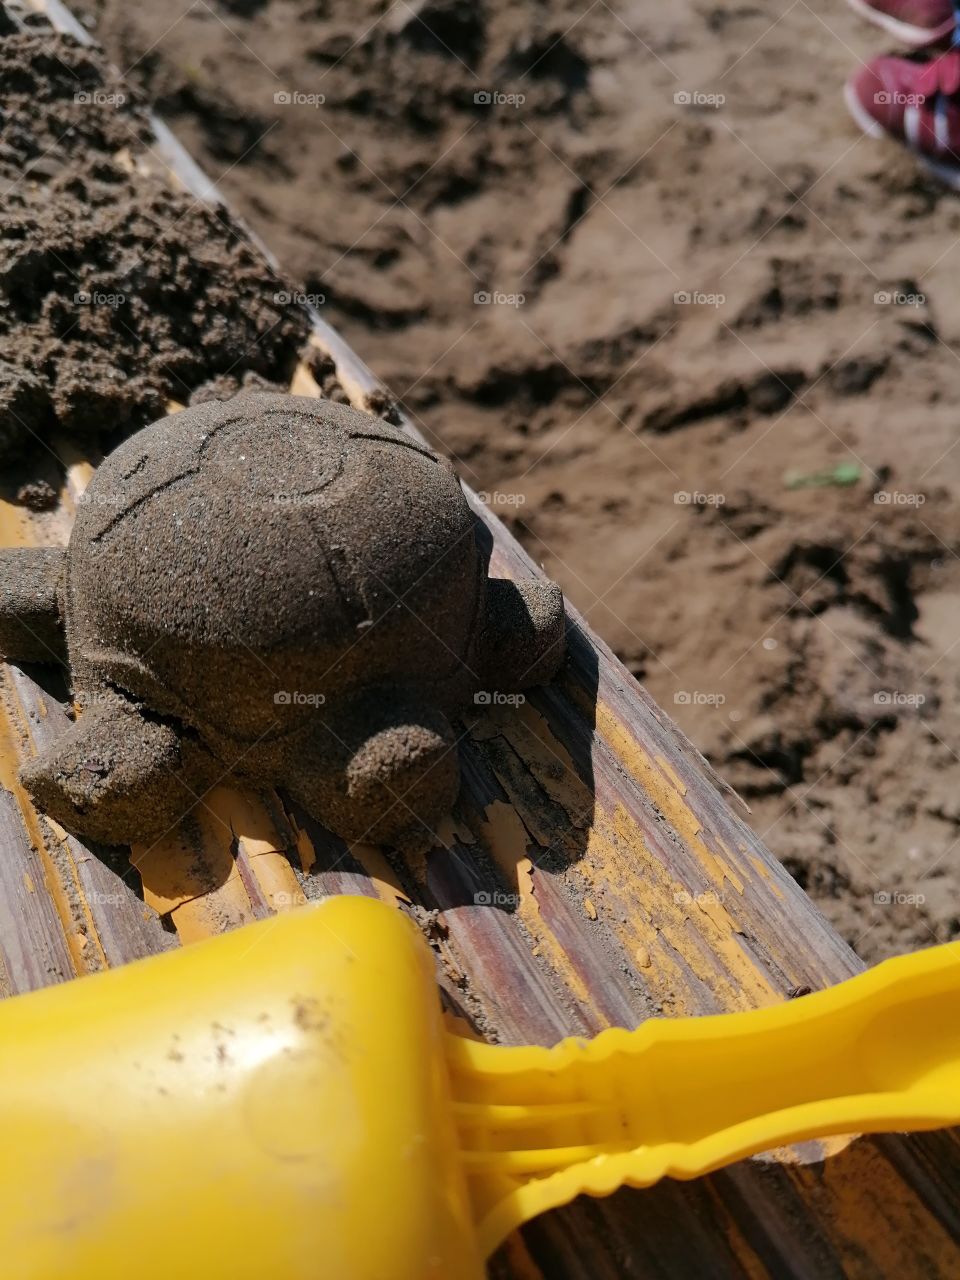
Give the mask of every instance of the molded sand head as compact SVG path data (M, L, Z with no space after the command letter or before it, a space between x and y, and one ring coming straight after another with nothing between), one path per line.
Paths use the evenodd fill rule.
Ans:
M400 430L342 405L311 399L257 394L201 405L158 422L121 445L97 470L78 515L69 551L67 626L73 669L112 680L156 708L241 739L259 737L276 722L310 718L311 702L293 700L293 693L325 695L385 676L397 681L426 682L455 696L467 686L466 657L480 602L482 580L471 512L448 465ZM277 703L275 695L285 691L292 701Z

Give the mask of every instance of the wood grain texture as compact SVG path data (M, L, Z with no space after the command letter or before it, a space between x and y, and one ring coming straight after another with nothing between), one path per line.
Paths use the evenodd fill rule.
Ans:
M794 986L822 987L857 972L860 964L747 825L736 801L692 746L571 608L568 661L558 680L517 706L480 707L459 727L463 785L458 805L427 854L405 860L389 850L345 845L279 796L239 795L223 782L199 799L185 822L156 845L105 861L33 812L16 781L16 765L65 723L60 690L45 691L28 672L6 667L0 676L0 974L5 991L22 991L197 939L331 893L374 894L412 914L433 949L446 1006L470 1032L500 1043L542 1043L644 1019L756 1007L784 999ZM516 1280L611 1280L615 1277L953 1277L960 1273L960 1145L954 1132L812 1143L687 1184L671 1182L552 1212L506 1244L493 1261L491 1274ZM73 505L97 459L72 459L59 513L37 518L0 501L0 544L64 542ZM491 512L471 495L497 575L521 578L539 571ZM314 314L315 342L334 357L341 383L360 408L377 381L334 331ZM212 188L167 132L161 146L181 184L208 199ZM293 383L298 393L312 394L317 386L303 369ZM55 4L41 7L62 27L66 13Z

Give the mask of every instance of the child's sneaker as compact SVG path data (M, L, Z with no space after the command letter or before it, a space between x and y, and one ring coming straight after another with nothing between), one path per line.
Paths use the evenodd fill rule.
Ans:
M960 189L960 52L953 49L930 63L920 64L903 58L881 57L874 60L851 78L846 87L846 101L855 120L866 133L875 137L890 136L906 145L917 157L923 166L954 189Z
M936 42L950 35L956 26L956 18L951 0L848 0L852 7L859 13L875 24L883 28L900 42L910 47L918 47Z

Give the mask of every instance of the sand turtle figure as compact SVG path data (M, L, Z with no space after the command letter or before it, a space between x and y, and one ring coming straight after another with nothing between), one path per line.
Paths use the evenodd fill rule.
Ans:
M371 416L329 401L277 395L252 394L197 406L154 423L126 440L101 464L82 500L67 549L14 548L0 551L0 654L16 662L68 660L79 716L63 735L22 769L22 782L40 808L80 837L109 844L154 841L172 828L213 784L228 777L257 788L282 787L342 838L399 843L430 833L455 800L460 780L451 719L481 691L514 691L549 680L563 657L563 604L555 584L490 579L473 515L450 465L417 440Z

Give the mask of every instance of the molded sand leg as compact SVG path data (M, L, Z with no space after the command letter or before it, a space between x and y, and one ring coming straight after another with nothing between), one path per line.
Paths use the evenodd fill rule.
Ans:
M2 548L0 552L0 657L12 662L65 662L65 648L60 612L59 597L65 566L65 552L57 548Z
M486 611L478 648L479 688L494 691L513 691L548 682L558 670L564 655L564 610L561 590L555 583L530 580L519 583L503 579L489 579L487 583Z
M73 834L104 844L123 844L160 839L187 813L212 780L212 760L191 741L184 740L171 725L143 717L134 705L109 691L78 698L88 706L73 725L44 752L21 768L20 779L38 807Z
M312 736L313 750L301 751L287 765L285 784L290 793L326 825L345 839L387 844L431 843L437 823L450 812L459 788L459 766L454 735L446 718L438 711L415 701L400 701L385 692L365 695L361 700L325 715Z

